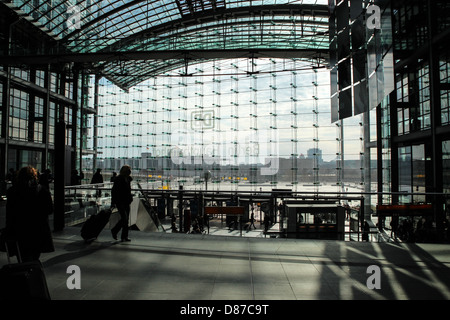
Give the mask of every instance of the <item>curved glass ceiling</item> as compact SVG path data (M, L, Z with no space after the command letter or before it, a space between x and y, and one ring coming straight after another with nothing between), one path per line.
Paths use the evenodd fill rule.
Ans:
M262 0L258 1L220 0L150 0L60 1L14 0L7 5L30 17L32 21L57 40L57 50L51 53L67 52L76 53L106 53L170 51L241 50L304 50L307 57L314 52L322 53L328 50L328 0ZM104 62L97 65L116 74L123 70L114 68L115 62ZM132 83L123 79L121 86L130 87ZM168 63L178 67L184 63L182 56L178 64ZM162 66L155 66L154 74ZM198 59L205 59L199 54ZM148 66L144 72L150 71ZM147 64L143 62L138 65Z

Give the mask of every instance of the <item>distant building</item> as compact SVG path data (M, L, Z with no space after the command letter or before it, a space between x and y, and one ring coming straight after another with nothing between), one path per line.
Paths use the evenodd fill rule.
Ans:
M307 150L307 159L314 159L316 156L318 160L318 164L322 164L323 163L322 150L318 148L311 148Z

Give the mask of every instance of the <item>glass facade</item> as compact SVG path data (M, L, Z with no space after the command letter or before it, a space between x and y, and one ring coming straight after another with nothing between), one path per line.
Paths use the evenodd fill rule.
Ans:
M440 78L440 82L442 86L440 90L440 94L441 116L441 125L450 125L450 65L449 60L447 55L447 59L441 59L439 63Z
M384 192L370 200L368 205L441 202L426 194L448 192L450 124L448 30L450 5L445 1L363 1L304 0L250 1L224 0L213 1L130 1L120 0L71 2L63 1L14 1L0 2L9 13L27 17L11 24L4 18L0 30L0 37L11 40L0 51L5 62L17 57L18 62L0 65L0 116L2 168L18 168L26 163L42 168L54 165L61 123L65 125L64 145L70 167L90 171L95 167L103 167L107 175L125 163L130 163L140 178L159 187L186 185L203 188L205 174L209 174L212 188L249 188L256 191L259 184L305 190ZM369 5L381 6L380 29L367 28L368 15L365 11ZM22 63L19 59L48 57L45 63ZM438 225L442 217L439 204L432 217ZM27 41L26 27L40 43ZM144 58L142 54L159 54L158 58Z
M57 71L49 72L41 68L16 68L4 68L0 76L0 104L8 106L8 110L2 108L0 114L3 141L2 146L2 152L7 152L9 158L2 164L7 172L10 168L17 169L27 164L34 165L40 172L46 167L53 170L54 164L56 125L59 118L68 124L66 128L66 145L71 146L75 137L80 137L80 124L72 124L74 111L76 107L74 100L74 88L80 85L78 80L76 84L71 75ZM10 70L10 77L7 75ZM46 84L49 78L49 85ZM8 115L7 120L4 115Z
M395 89L380 106L379 145L383 160L378 162L382 172L379 176L379 186L383 186L383 191L393 191L392 197L383 197L383 203L406 204L414 204L433 203L433 212L424 213L423 218L433 222L437 232L441 232L448 209L448 174L449 170L447 165L449 132L448 109L448 48L443 39L442 24L448 24L449 19L445 11L449 4L439 1L430 3L426 1L400 1L392 3L395 70Z
M89 119L90 125L97 121L96 129L99 134L88 140L88 149L96 149L98 153L96 166L104 168L104 172L118 171L123 163L132 163L136 175L140 174L142 180L170 186L175 189L180 185L204 189L203 172L211 172L212 188L247 188L258 190L262 183L302 190L322 190L341 191L343 187L356 187L362 183L361 148L361 118L347 119L343 126L330 123L329 88L329 76L327 70L311 70L308 63L299 60L265 59L233 59L188 66L193 76L183 78L184 69L175 70L136 85L129 92L125 92L110 82L100 80L98 92L98 115ZM93 157L87 155L84 162L87 170L92 165ZM345 161L342 156L342 147L346 156ZM248 75L249 69L254 74Z

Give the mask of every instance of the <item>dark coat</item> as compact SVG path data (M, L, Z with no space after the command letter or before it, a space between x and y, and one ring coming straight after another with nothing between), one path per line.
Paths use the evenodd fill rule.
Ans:
M103 183L103 177L101 173L97 171L93 176L91 180L91 184Z
M130 205L133 200L133 197L131 193L131 177L127 177L120 175L118 175L115 180L114 183L112 190L111 201L113 205L119 206L123 206Z
M44 253L45 252L51 252L55 251L49 223L48 216L53 213L53 203L51 195L48 189L42 186L31 186L33 187L21 188L14 186L7 190L6 216L6 231L7 239L17 240L22 247L29 251Z

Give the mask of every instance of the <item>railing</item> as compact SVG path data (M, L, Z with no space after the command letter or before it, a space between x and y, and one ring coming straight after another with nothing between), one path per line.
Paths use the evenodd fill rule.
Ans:
M111 206L111 193L112 183L102 183L100 184L95 184L76 186L67 186L65 189L65 225L68 226L75 225L83 222L92 215L97 213L98 211Z
M257 191L207 190L182 190L146 189L140 188L139 184L133 183L132 190L134 196L141 199L154 209L156 224L159 224L157 211L163 210L162 216L175 218L180 232L189 232L184 225L184 210L190 205L185 202L199 201L198 212L201 216L205 213L204 208L208 206L241 205L247 206L247 216L238 219L244 223L249 221L248 217L250 208L259 203L260 215L262 211L273 218L271 227L278 222L279 230L269 229L261 233L265 236L275 236L279 237L286 233L281 223L283 216L282 210L277 204L289 201L311 202L329 200L339 205L350 203L357 207L356 216L346 219L347 223L345 233L347 240L384 241L387 237L380 233L377 226L373 224L365 231L363 221L368 217L377 216L376 207L374 212L369 212L364 216L364 200L369 196L384 195L409 195L405 192L392 193L340 192L294 192L290 190ZM91 215L96 213L101 209L109 207L111 203L111 194L112 182L93 185L69 186L65 188L65 225L68 226L82 223ZM438 198L444 203L448 203L449 194L437 193L423 193L427 196ZM163 203L162 208L158 208L159 202ZM401 212L407 216L409 212ZM266 208L261 207L265 204L268 204Z

